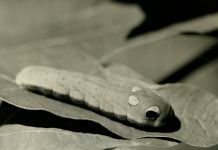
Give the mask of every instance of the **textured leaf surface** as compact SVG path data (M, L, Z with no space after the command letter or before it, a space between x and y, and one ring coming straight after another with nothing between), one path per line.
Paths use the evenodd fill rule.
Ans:
M80 150L93 149L97 150L110 148L128 146L135 145L146 145L146 143L141 140L121 140L115 139L105 136L93 134L72 132L59 129L51 128L39 128L31 127L20 125L5 125L1 127L0 128L0 144L1 142L0 148L8 149L13 150L11 149L21 150L25 149L32 150L41 149L45 149L62 150L60 149L68 150L73 149ZM24 142L24 141L28 141L29 142Z
M47 98L46 97L22 90L13 83L4 79L1 79L1 90L0 95L1 99L11 104L24 109L37 110L43 110L48 111L54 114L62 117L83 120L88 120L96 122L100 124L119 136L129 139L139 138L144 137L167 137L179 140L183 142L198 146L208 146L216 144L218 138L216 129L217 123L217 106L218 102L217 98L213 95L209 93L198 88L186 85L177 84L171 85L164 85L159 87L158 92L168 100L173 106L175 110L175 113L182 122L181 127L178 131L170 133L148 132L133 128L112 120L88 110L72 105L67 104Z
M2 98L12 104L25 109L38 110L45 110L62 117L83 120L91 120L100 124L111 131L123 137L127 138L152 137L169 137L180 140L184 142L199 146L209 146L217 143L217 133L212 131L217 128L214 125L217 120L209 121L206 125L208 128L204 131L200 124L204 124L204 120L198 124L196 119L183 119L187 116L179 116L179 111L177 114L183 122L182 127L179 131L172 133L154 133L146 132L130 127L124 125L118 122L116 122L92 112L78 107L66 104L34 94L20 90L16 85L4 79L1 79L2 83L0 93ZM28 65L45 65L68 70L74 70L84 72L90 72L94 68L99 67L98 63L87 55L73 48L71 46L55 45L52 42L51 45L35 46L31 45L22 47L15 48L10 51L2 50L0 57L1 73L5 74L11 78L14 78L18 71L22 68ZM174 105L187 100L183 99L183 95L188 94L190 97L191 101L198 99L200 104L203 99L210 100L210 94L197 88L189 89L183 85L175 91L173 85L172 85L162 88L163 94L167 99L171 99L173 105ZM203 111L203 108L199 106L198 113ZM210 118L211 113L204 115L209 118ZM174 109L180 110L181 105ZM191 132L193 128L197 129L193 133ZM216 114L216 108L212 111ZM9 58L11 63L7 63ZM200 94L200 98L196 96ZM204 99L202 95L206 95Z
M78 71L95 74L101 76L102 70L101 66L94 60L87 55L81 52L81 50L93 55L98 58L104 55L108 58L111 58L110 52L120 60L124 55L127 59L123 60L128 66L132 67L145 76L149 76L152 79L158 80L162 77L167 75L185 63L190 60L200 52L208 48L216 42L216 39L207 37L200 38L196 36L172 36L179 32L190 31L195 31L201 33L207 32L218 26L217 14L206 16L187 23L178 24L162 31L158 31L135 40L126 42L125 37L132 27L136 25L143 18L136 6L127 6L115 4L105 1L88 0L84 1L78 0L71 1L65 0L61 3L56 0L52 3L49 1L27 0L21 2L11 1L0 1L0 37L1 41L0 58L0 73L3 74L0 80L0 97L9 103L28 110L43 110L65 118L80 120L90 120L100 124L111 131L125 138L146 137L171 137L193 145L202 146L209 146L217 143L217 100L214 96L207 92L195 87L177 84L173 85L160 86L158 90L162 95L171 101L176 110L176 114L182 121L182 127L179 131L172 133L154 133L146 132L129 127L87 110L28 92L20 90L14 83L8 80L14 77L20 69L28 65L44 65L62 69ZM76 138L77 133L70 138L62 137L62 133L53 135L45 133L40 133L36 135L27 133L22 137L20 133L13 135L10 134L1 139L5 147L11 149L17 148L24 149L28 146L33 149L38 149L38 142L45 148L49 146L53 149L73 148L77 149L81 148L81 141L88 141L87 147L98 146L96 140L90 141L82 133L78 143L72 143L72 137ZM27 130L18 126L11 127L0 127L0 132L8 132L18 130ZM152 145L169 146L173 144L166 140L155 139ZM120 74L125 76L126 73L130 77L139 78L145 80L140 74L130 73L124 68ZM175 57L177 63L171 61L164 66L160 65L158 69L153 69L157 62L167 62L173 58ZM154 139L150 138L144 138L145 145L151 144ZM140 61L139 57L153 53L155 58L147 56ZM114 50L116 55L123 51L118 57L113 54L113 49L118 46L122 47ZM115 74L120 68L109 68ZM142 50L145 47L150 50L148 54ZM161 51L157 51L153 50L154 46ZM37 129L32 127L29 131ZM24 43L21 45L15 45L18 43ZM111 141L107 137L106 142ZM119 140L113 140L114 144ZM113 60L108 63L115 63ZM43 143L45 138L47 143ZM102 146L107 145L103 142ZM44 130L39 127L38 130ZM0 141L0 150L2 145ZM37 145L33 146L37 141ZM107 61L101 61L107 63Z
M214 95L204 90L194 86L182 84L170 84L168 85L164 85L158 89L158 92L166 98L172 105L175 111L175 113L182 122L181 128L179 132L181 137L188 137L190 142L196 145L202 146L204 147L216 144L218 140L218 131L217 127L218 123L218 98Z
M218 98L207 91L189 84L165 84L167 85L162 85L156 90L161 94L172 104L175 111L177 115L182 121L183 129L179 130L187 130L188 134L192 135L193 139L192 140L196 142L202 141L202 146L206 146L208 144L216 144L217 136L217 117L218 107L215 105L218 104ZM218 76L216 74L217 69L216 64L217 66L217 59L203 68L198 70L185 80L185 82L191 82L195 84L204 86L208 85L208 89L209 88L216 93L216 82L214 82ZM118 74L120 70L116 69L121 67L115 64L110 66L109 65L109 70ZM135 74L134 79L143 79L139 76ZM125 69L127 77L129 73L133 71ZM171 149L184 149L183 145L182 147L175 147ZM129 68L123 64L122 67ZM210 79L206 78L206 77L210 76ZM217 149L214 147L210 149ZM199 148L194 148L195 150ZM190 149L193 149L191 146ZM200 136L204 136L200 138ZM183 134L185 133L180 133Z
M167 137L167 135L162 133L158 133L146 132L130 127L116 121L114 121L106 117L97 114L92 111L73 105L66 104L62 102L58 101L30 92L20 89L16 84L1 78L0 87L1 91L0 94L0 98L5 101L11 104L24 109L35 110L45 110L62 117L76 119L85 120L89 120L94 121L104 126L113 132L123 137L128 139L142 137L144 136L149 137Z

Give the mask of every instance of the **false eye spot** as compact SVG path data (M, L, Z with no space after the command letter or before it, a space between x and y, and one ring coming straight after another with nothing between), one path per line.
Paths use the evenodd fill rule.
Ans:
M152 120L156 120L158 118L160 114L160 110L158 106L152 106L148 108L145 113L146 117L147 118Z
M139 87L133 87L131 91L131 92L135 92L143 90Z
M139 104L139 100L136 96L132 95L129 96L128 104L132 105L133 106L138 105Z

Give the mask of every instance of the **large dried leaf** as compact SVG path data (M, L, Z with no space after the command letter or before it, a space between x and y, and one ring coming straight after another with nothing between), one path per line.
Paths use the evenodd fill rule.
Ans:
M133 127L127 126L119 122L114 121L106 117L97 114L91 111L72 105L66 104L62 102L56 101L49 98L26 91L23 90L13 83L2 78L1 77L0 86L1 91L0 94L1 99L8 103L24 109L35 110L42 110L50 112L58 116L74 119L83 120L88 120L93 121L100 124L112 132L120 136L128 139L132 139L146 137L165 137L179 140L183 142L198 146L208 146L216 144L218 139L218 132L216 128L218 120L217 118L218 110L216 105L218 104L218 99L213 95L205 91L195 87L186 85L179 84L165 85L161 86L157 89L159 93L167 99L172 105L178 118L181 120L181 128L177 131L168 133L156 132L148 132L137 129Z

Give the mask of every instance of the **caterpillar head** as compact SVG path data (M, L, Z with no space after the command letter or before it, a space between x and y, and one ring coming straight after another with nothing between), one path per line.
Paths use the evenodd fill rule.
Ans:
M156 128L163 127L168 124L169 119L174 116L174 113L172 108L170 104L162 98L159 94L154 91L150 89L146 88L133 87L129 97L128 103L127 118L129 122L136 124L143 127L147 127Z

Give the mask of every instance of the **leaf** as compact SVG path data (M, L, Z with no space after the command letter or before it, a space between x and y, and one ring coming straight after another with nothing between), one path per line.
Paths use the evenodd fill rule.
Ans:
M114 139L106 136L91 134L86 134L74 132L71 132L59 129L51 128L38 128L20 125L5 125L0 127L0 138L1 148L8 149L14 149L15 146L17 150L30 149L52 149L56 150L63 149L75 149L79 150L88 149L103 149L126 150L165 150L184 150L182 149L191 150L215 150L217 147L217 145L213 147L207 148L194 147L183 143L179 144L175 146L165 147L161 146L147 146L150 145L142 140L126 140ZM27 143L23 141L29 141ZM83 142L81 145L81 140Z
M31 150L40 149L51 149L55 150L66 149L74 149L79 150L94 149L98 150L99 149L107 149L115 147L119 147L135 145L145 145L147 144L140 140L123 140L115 139L105 136L93 134L73 132L52 128L38 128L25 126L21 125L15 125L5 125L0 127L0 143L1 143L0 147L6 149L14 149L16 146L16 150L31 149Z
M4 50L0 51L0 73L8 76L11 78L15 78L16 74L24 67L30 65L39 65L52 66L58 68L62 68L68 70L72 70L80 72L86 72L86 73L94 71L92 70L97 70L100 68L100 64L97 61L87 54L75 48L74 50L72 46L71 47L62 45L57 45L46 47L40 47L40 45L36 46L29 46L31 47L26 46L23 48L16 47L18 48L11 50ZM100 74L102 72L98 72L100 76Z
M212 37L204 36L177 35L173 35L165 37L158 34L160 36L154 35L154 37L148 35L144 37L139 38L134 41L130 42L125 45L113 50L112 52L103 56L100 60L103 64L109 65L115 63L119 63L124 64L131 68L134 68L134 70L153 81L158 82L163 80L178 70L183 67L201 54L209 49L217 43L217 39Z
M127 126L119 122L114 121L108 118L93 112L93 111L88 110L74 105L70 105L62 102L51 99L25 90L20 89L16 84L1 78L0 79L0 90L1 88L0 94L0 98L4 101L8 103L24 109L35 110L44 110L50 112L54 114L62 117L74 119L87 120L94 121L102 125L110 130L116 134L128 139L135 138L143 136L142 133L144 133L146 137L165 137L166 135L160 133L143 132L140 130L135 129L132 127Z
M92 72L93 67L101 72L98 62L89 60L89 58L84 56L80 51L74 52L74 49L83 50L98 58L107 53L114 48L125 43L123 38L130 27L136 23L140 17L136 8L130 9L130 7L117 6L107 3L104 5L97 5L78 13L68 15L62 20L63 15L57 19L51 15L43 19L54 18L47 24L39 24L27 26L31 23L38 23L41 14L41 7L38 11L33 11L33 15L29 15L22 7L18 10L24 10L19 17L16 16L16 11L12 13L17 19L26 18L22 21L19 21L21 24L18 28L15 28L15 33L2 30L6 33L2 40L5 45L19 43L34 41L28 44L24 44L19 46L1 48L0 53L0 73L5 74L11 78L15 76L20 69L28 65L45 65L68 70L74 70L84 72ZM61 117L84 120L91 120L101 124L112 131L126 138L143 137L147 137L151 136L158 137L171 137L195 145L205 146L212 145L217 141L217 137L216 133L211 133L214 127L213 125L208 125L211 126L210 132L203 136L201 128L192 134L188 129L193 129L192 125L199 124L191 119L184 119L181 115L182 127L179 131L172 133L154 133L146 132L129 127L99 115L87 110L72 106L28 92L24 92L11 82L2 77L0 87L1 85L0 94L4 100L19 107L26 109L43 110L48 111ZM196 99L195 93L200 89L193 88L192 92L184 90L185 87L183 86L175 91L169 86L160 88L164 96L176 99L174 105L180 101L184 93L189 93L191 98ZM204 47L214 43L214 39L201 39L193 43ZM151 73L143 67L136 70L145 74ZM151 62L145 63L143 58L143 64L135 63L136 66L151 65ZM143 38L138 42L145 44L148 38ZM159 32L160 38L166 38L166 34L161 34L164 32ZM158 68L158 72L151 76L163 75ZM134 58L135 61L137 57L129 57L129 63ZM209 93L200 90L203 96ZM177 31L170 32L170 35L179 33ZM156 41L155 37L148 41ZM172 62L173 68L178 68ZM27 19L27 24L22 25ZM198 97L200 102L203 97ZM211 96L205 96L208 100ZM39 6L44 6L41 2ZM38 17L33 17L36 13ZM4 27L8 28L7 23ZM129 44L123 49L128 48ZM30 18L35 21L29 21ZM176 97L170 97L171 94ZM49 3L45 7L50 6ZM180 55L176 58L180 59ZM10 10L17 10L15 9L7 9ZM72 20L67 20L72 17ZM108 26L105 26L105 21ZM184 48L184 43L181 47ZM165 69L165 66L160 68ZM197 110L202 112L202 109ZM34 7L27 7L31 9ZM42 41L35 41L40 39ZM205 140L206 137L210 139ZM28 8L24 6L23 8Z
M137 79L143 81L147 83L154 84L154 82L144 76L143 76L131 68L126 65L118 63L114 63L110 65L105 68L105 72L107 72L108 76L113 78L109 80L115 80L117 79L114 77L120 78L118 77L122 78L127 77L129 79ZM116 79L113 79L114 78Z
M64 2L54 1L51 5L49 1L36 1L34 0L17 4L16 2L1 2L2 19L0 29L0 34L3 27L2 35L6 35L2 38L2 42L0 50L0 72L14 78L16 74L19 70L27 65L35 64L42 65L51 66L64 69L85 72L90 72L90 70L98 68L99 62L89 60L89 56L84 53L89 53L96 57L103 55L119 45L126 43L125 37L130 28L136 24L143 17L136 6L125 6L106 1L98 2L94 0L84 1L74 1L64 0ZM18 19L20 24L8 22L3 18L9 18L9 20ZM26 8L28 8L29 13L26 13ZM72 6L72 10L68 8ZM11 27L14 29L12 33ZM11 36L7 38L8 34Z
M63 0L61 1L55 0L51 2L48 0L38 0L40 1L32 0L25 0L20 3L15 1L1 1L0 3L1 7L0 12L0 38L3 42L0 44L9 44L16 43L22 41L26 42L30 40L41 38L48 36L53 34L44 31L49 28L50 24L54 24L58 21L63 20L63 18L68 18L68 19L78 12L86 9L92 5L96 0L76 0L72 1L68 0Z
M66 104L62 102L56 101L49 98L26 91L19 88L15 84L11 82L1 78L0 83L0 95L1 99L8 103L24 109L35 110L42 110L50 112L56 115L61 117L82 120L88 120L93 121L100 124L112 132L120 136L128 139L132 139L146 137L154 137L169 138L176 139L189 144L197 146L201 146L205 147L210 146L216 144L218 137L216 129L218 117L217 116L218 107L216 106L218 99L213 95L199 88L187 85L177 84L172 84L160 86L157 90L159 93L171 103L175 111L176 116L181 120L181 128L177 131L168 133L156 132L148 132L134 128L112 120L106 117L97 114L89 110L84 109L73 105Z
M201 147L196 147L182 143L179 144L175 146L167 147L156 147L139 145L135 146L127 146L114 148L114 150L157 150L155 149L164 150L216 150L218 147L218 145L213 146L205 148Z
M105 0L106 1L98 0L73 0L75 1L65 0L61 1L55 0L51 2L47 0L38 2L38 0L33 0L29 1L25 1L21 3L14 2L0 2L1 7L0 12L0 31L1 47L6 46L9 50L12 44L16 49L19 44L26 45L35 45L40 45L40 46L53 43L53 44L57 45L57 43L72 46L72 49L76 47L96 57L99 57L110 51L116 47L126 43L125 37L132 28L142 20L143 16L137 6L133 6L119 5L111 1Z
M208 134L206 138L206 141L202 133L195 133L196 139L191 138L191 133L186 130L190 127L183 126L184 128L176 132L172 133L156 133L146 132L130 127L124 125L118 122L116 122L87 110L85 110L75 106L70 106L66 104L34 94L29 92L25 92L21 90L14 84L1 78L1 90L0 94L2 98L9 103L18 107L25 108L23 109L45 110L62 117L75 119L86 120L90 120L98 123L115 133L123 137L131 139L131 138L148 137L168 137L180 140L187 143L198 146L209 146L215 144L217 139L217 135L212 134ZM56 45L50 46L43 46L38 45L33 47L33 45L26 46L25 44L25 48L21 46L16 49L9 51L4 50L0 51L1 55L0 64L0 72L12 78L15 76L20 69L28 65L45 65L68 70L74 70L84 72L90 72L94 68L100 69L98 62L97 62L89 56L77 50L72 50L71 46ZM184 93L181 93L181 88L177 91L170 91L174 88L170 88L162 95L168 98L172 93L177 94L175 103L182 101L181 99ZM208 93L200 90L202 94L208 95ZM196 90L192 90L194 94ZM58 50L62 48L62 51ZM14 90L16 92L10 92ZM201 100L202 98L197 97ZM199 130L202 131L201 127ZM194 100L196 97L194 95ZM7 62L10 60L10 63ZM210 129L210 131L214 129ZM185 92L189 93L188 91Z
M218 98L215 96L204 90L194 86L187 84L165 84L167 85L162 85L157 88L157 91L161 94L172 104L175 111L177 115L182 121L183 125L181 126L186 126L187 129L180 129L182 133L181 132L181 136L185 132L189 132L188 130L190 130L190 132L194 132L196 133L190 133L188 134L193 134L193 139L196 135L197 137L196 140L202 140L202 144L203 144L203 140L207 144L201 146L205 146L210 142L216 144L217 135L217 131L213 131L218 129L216 128L217 122L216 116L218 110L216 106L212 106L214 102L215 103L218 103ZM216 61L213 61L209 66L205 66L209 69L208 67L210 67L210 71L208 71L212 76L210 74L210 78L211 76L213 80L215 75L216 67L211 67L216 65ZM202 71L205 69L201 69L201 74L197 72L199 74L194 74L195 78L197 76L202 76L205 72ZM208 106L212 107L207 109L212 111L206 112L204 113L204 109ZM181 111L186 111L184 110L189 109L189 112L186 112L186 115L182 115ZM119 65L117 66L112 64L111 68L116 67L120 68L119 67ZM134 78L139 79L141 79L141 77L135 76L134 77ZM197 136L202 136L203 135L202 139L198 139L199 137ZM203 126L207 127L206 131L204 131L205 127ZM200 115L196 116L193 114L198 114ZM127 76L130 73L126 73ZM185 108L181 106L186 106L186 108ZM202 118L203 114L204 114L204 118ZM206 134L202 133L203 132L206 132ZM195 80L199 80L198 78ZM206 79L204 80L208 80L210 79ZM212 89L215 90L216 88ZM191 106L188 105L190 104ZM210 118L211 120L208 119ZM207 119L209 120L204 120Z
M187 77L183 80L182 81L183 83L187 83L196 85L205 89L213 93L218 96L218 82L213 82L217 80L218 76L218 59L217 59L213 61L201 68L192 73L191 75Z
M156 91L163 96L171 103L177 117L181 120L182 124L181 125L181 129L176 132L180 133L180 137L187 139L185 143L189 143L193 145L198 146L206 147L217 144L218 138L218 131L217 127L218 123L218 98L214 95L200 88L191 85L183 84L168 84L161 86Z

